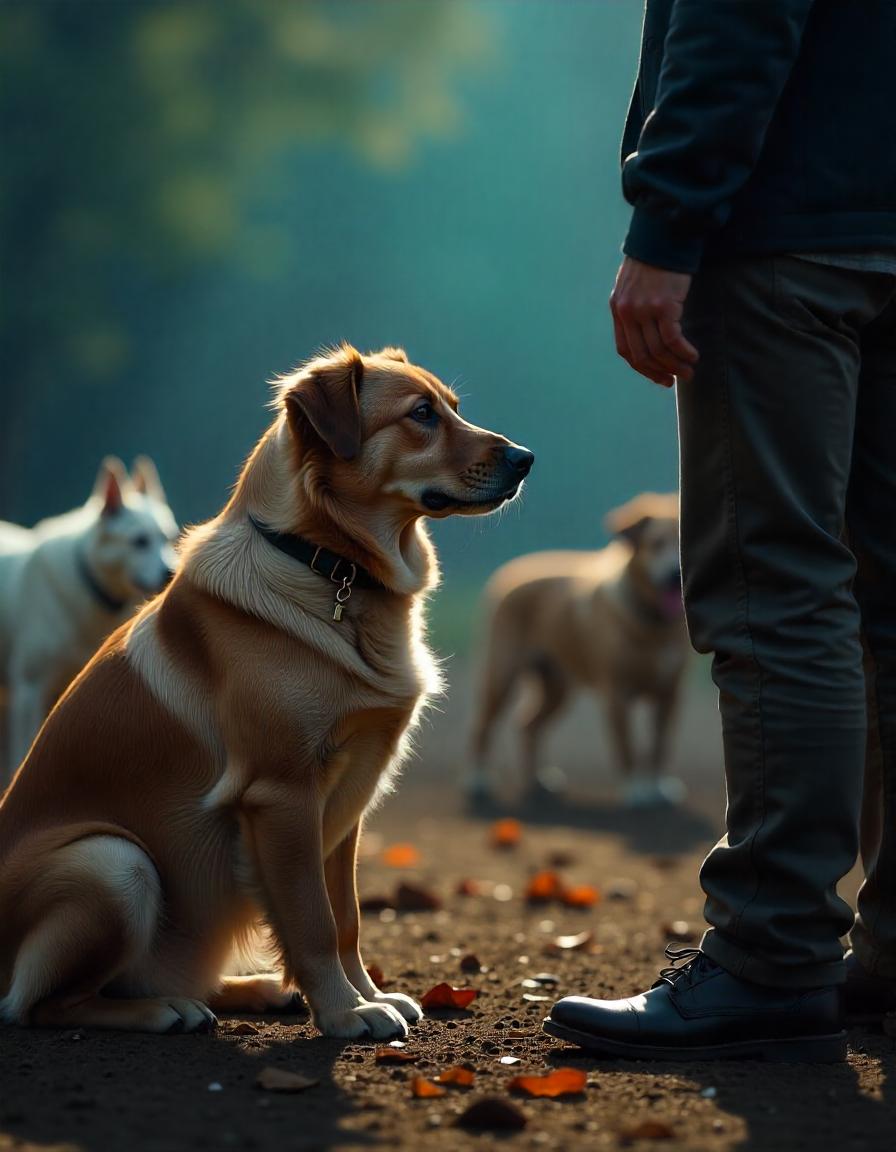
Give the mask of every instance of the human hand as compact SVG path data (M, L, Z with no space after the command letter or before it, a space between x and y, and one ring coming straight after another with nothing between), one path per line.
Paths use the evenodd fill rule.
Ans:
M698 352L682 334L681 318L692 277L687 274L673 272L655 267L626 256L619 269L610 301L617 352L638 372L656 383L666 387L674 386L676 376L687 382L693 378L693 366L699 358Z

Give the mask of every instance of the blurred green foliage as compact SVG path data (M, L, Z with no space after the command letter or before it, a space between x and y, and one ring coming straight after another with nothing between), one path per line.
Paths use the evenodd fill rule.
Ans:
M259 203L254 175L290 148L334 140L373 166L393 167L407 162L421 138L450 134L458 124L455 72L483 61L489 41L484 20L469 3L339 0L24 0L0 5L0 127L4 156L0 197L3 282L0 315L5 380L12 394L3 446L3 479L12 487L23 460L21 439L33 434L26 400L36 391L63 403L67 387L59 366L96 380L127 369L132 335L115 301L133 267L171 277L221 258L255 264L289 240L274 224L248 222L249 201L256 217L276 201L277 185L269 187L271 204Z

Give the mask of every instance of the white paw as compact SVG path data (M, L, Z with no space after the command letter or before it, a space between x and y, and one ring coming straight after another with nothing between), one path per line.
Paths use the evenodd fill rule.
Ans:
M217 1019L209 1007L199 1000L183 998L170 998L154 1002L155 1016L147 1030L174 1033L208 1033L214 1031L218 1023Z
M407 995L399 993L385 993L377 991L375 995L370 998L377 1003L388 1005L397 1010L406 1021L415 1022L423 1018L423 1010L420 1004Z
M346 1011L319 1014L315 1016L315 1023L321 1033L328 1037L355 1038L368 1036L376 1040L397 1038L402 1039L408 1035L408 1028L404 1018L396 1008L388 1004L365 1003Z

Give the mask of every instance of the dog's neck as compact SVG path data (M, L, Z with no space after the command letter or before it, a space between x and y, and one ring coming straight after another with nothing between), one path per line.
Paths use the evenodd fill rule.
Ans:
M279 420L265 433L246 465L232 497L222 514L224 522L248 521L250 514L278 532L294 533L360 566L387 590L402 596L412 596L436 587L439 575L435 550L420 516L401 511L362 506L352 507L341 501L325 484L315 480L315 469L296 467L285 421Z

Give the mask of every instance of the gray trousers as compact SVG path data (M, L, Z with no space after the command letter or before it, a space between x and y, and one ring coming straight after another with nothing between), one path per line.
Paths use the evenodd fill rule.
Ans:
M848 932L859 959L869 970L896 978L896 275L831 267L787 256L747 258L701 269L694 280L685 311L684 331L702 353L693 383L678 383L684 600L692 643L699 652L711 653L722 721L728 798L727 833L709 854L701 871L709 929L702 943L707 954L728 971L761 984L807 986L841 982L845 975L840 937ZM859 851L860 823L866 876L855 917L835 889Z

